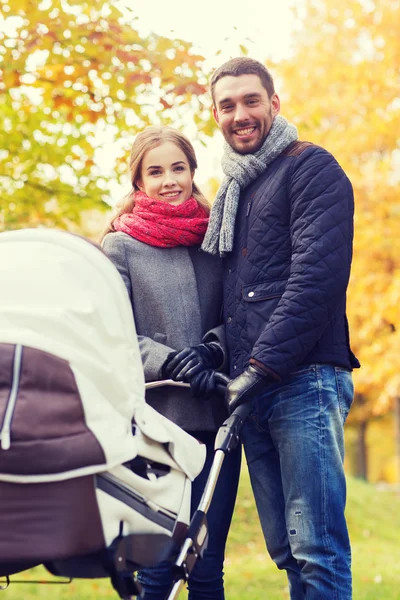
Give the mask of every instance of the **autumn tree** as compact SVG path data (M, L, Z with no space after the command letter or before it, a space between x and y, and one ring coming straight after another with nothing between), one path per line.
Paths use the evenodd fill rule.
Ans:
M349 0L341 3L334 0L308 0L297 11L297 30L294 36L293 57L279 66L277 72L283 80L284 114L298 125L301 137L322 145L333 153L347 172L354 186L356 203L354 259L348 297L348 309L353 347L362 364L362 369L355 373L356 401L349 417L362 428L372 416L391 410L400 394L400 207L399 192L400 170L400 38L398 34L400 1Z
M172 123L178 127L192 119L196 120L199 135L211 133L213 126L207 104L206 81L202 71L203 58L193 53L190 44L178 39L173 40L153 34L143 38L135 28L135 16L128 10L119 10L112 3L101 0L0 0L0 111L3 126L0 131L0 229L42 225L69 228L79 227L83 211L91 209L102 209L107 206L109 183L125 172L128 149L136 132L149 124ZM106 168L99 166L104 144L115 142L114 155L107 156Z

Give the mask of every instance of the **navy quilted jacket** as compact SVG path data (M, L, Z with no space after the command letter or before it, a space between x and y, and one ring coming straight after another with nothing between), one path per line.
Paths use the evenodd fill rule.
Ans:
M242 192L236 221L234 250L224 260L224 315L230 359L230 373L232 377L238 375L248 366L250 357L259 361L280 379L301 366L314 363L324 363L351 369L360 365L350 348L346 311L346 290L349 278L352 255L354 201L352 187L346 175L332 155L319 146L296 142L274 161L259 178Z

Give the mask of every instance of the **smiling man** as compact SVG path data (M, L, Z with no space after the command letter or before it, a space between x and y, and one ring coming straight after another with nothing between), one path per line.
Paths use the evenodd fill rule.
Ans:
M230 412L243 402L252 402L252 413L242 428L242 437L255 498L268 550L278 567L287 571L291 600L350 600L352 596L350 543L344 514L346 489L343 461L344 452L343 427L353 399L352 369L360 365L351 350L346 313L346 294L352 257L354 203L351 184L334 157L321 147L297 139L297 130L280 115L280 103L270 72L259 62L245 57L230 60L215 71L210 83L214 116L225 139L222 165L225 176L213 206L202 250L224 257L224 309L231 381L226 390Z
M214 116L228 144L237 152L241 154L254 153L261 147L272 125L274 117L280 112L280 101L271 84L268 89L264 87L258 75L254 74L245 74L239 77L227 76L219 80L218 87L218 103L214 107Z

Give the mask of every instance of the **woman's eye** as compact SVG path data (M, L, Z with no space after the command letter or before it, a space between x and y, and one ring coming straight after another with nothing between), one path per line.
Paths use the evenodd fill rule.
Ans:
M185 170L183 166L179 166L175 168L175 171L180 171L180 172Z
M153 172L152 170L149 174L151 175L149 176L155 176L160 174L162 172L159 170L155 170Z

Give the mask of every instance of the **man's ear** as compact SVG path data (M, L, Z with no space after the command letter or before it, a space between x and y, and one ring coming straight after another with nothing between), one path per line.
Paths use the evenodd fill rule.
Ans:
M271 105L272 113L273 117L277 116L280 111L280 100L277 94L275 92L271 98Z
M212 110L214 118L217 124L219 125L219 119L217 110L214 105Z

